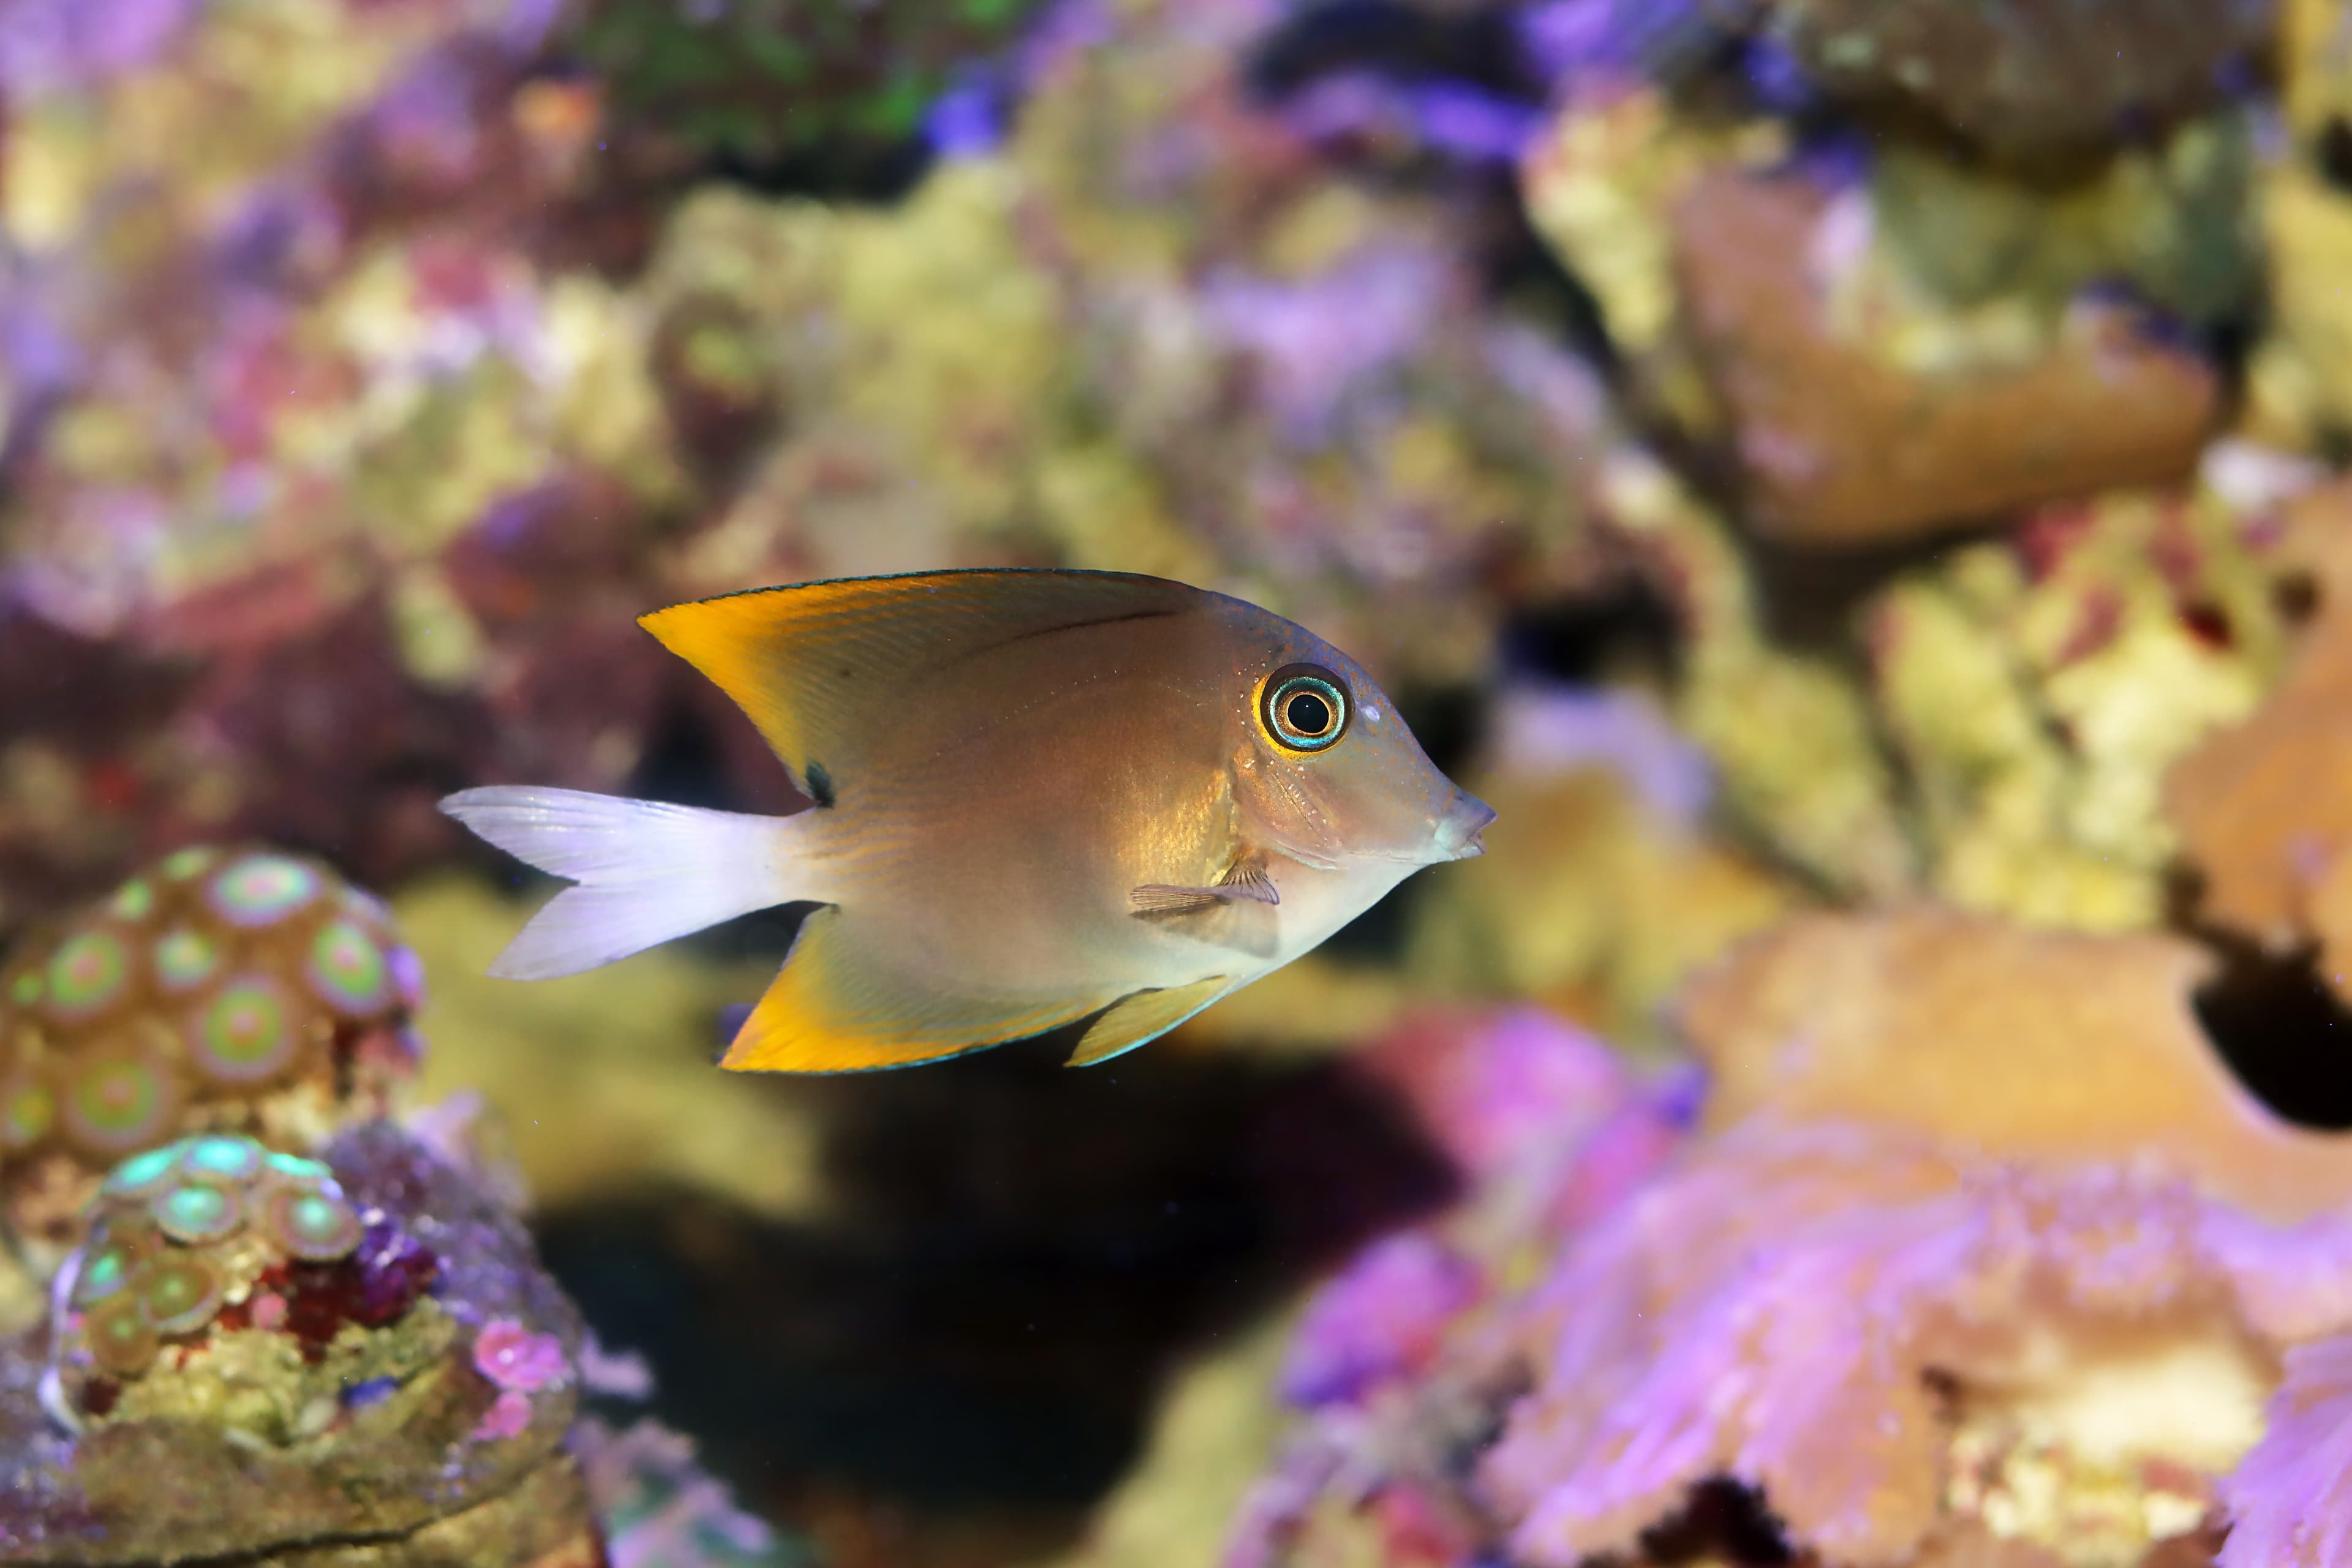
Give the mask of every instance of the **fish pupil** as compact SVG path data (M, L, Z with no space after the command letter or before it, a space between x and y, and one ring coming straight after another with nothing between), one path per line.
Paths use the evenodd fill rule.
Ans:
M1348 690L1336 675L1319 666L1299 665L1275 671L1263 690L1259 718L1266 735L1276 742L1297 752L1320 752L1338 743L1349 724Z

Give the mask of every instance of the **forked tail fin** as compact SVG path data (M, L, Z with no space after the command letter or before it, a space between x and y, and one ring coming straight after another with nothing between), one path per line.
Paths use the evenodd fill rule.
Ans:
M548 787L495 786L465 790L442 799L440 807L482 838L540 869L573 881L534 916L488 968L491 975L520 980L551 978L586 971L739 915L807 896L789 887L792 819L751 816Z

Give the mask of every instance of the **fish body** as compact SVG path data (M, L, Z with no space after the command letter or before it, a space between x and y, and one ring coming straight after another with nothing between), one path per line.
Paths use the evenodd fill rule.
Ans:
M1072 1060L1097 1061L1132 1047L1318 944L1419 867L1475 853L1491 812L1440 774L1365 671L1303 627L1237 599L1153 578L1107 573L979 570L809 584L680 605L642 617L649 631L734 697L816 805L787 818L753 817L553 790L495 787L454 795L443 806L490 841L580 885L561 893L501 956L493 972L530 979L586 969L732 915L782 902L816 902L778 977L735 1037L722 1065L748 1069L830 1071L910 1065L1095 1018Z

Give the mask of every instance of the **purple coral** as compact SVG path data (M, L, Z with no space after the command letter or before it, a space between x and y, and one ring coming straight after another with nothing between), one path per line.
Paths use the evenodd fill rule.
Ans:
M1328 440L1347 398L1370 394L1423 343L1430 330L1432 304L1459 284L1444 258L1433 248L1394 245L1352 258L1325 276L1302 283L1276 282L1230 270L1210 280L1203 292L1208 319L1255 364L1275 417L1295 445L1309 447Z
M564 1382L570 1371L562 1344L554 1335L532 1331L512 1319L497 1318L483 1325L476 1337L472 1363L486 1377L503 1390L527 1394Z
M0 85L29 97L87 86L152 63L173 45L196 10L194 0L0 0Z
M2257 1342L2351 1282L2339 1237L2332 1280L2294 1279L2284 1295L2262 1267L2285 1249L2248 1246L2245 1214L2157 1173L2092 1166L2053 1172L1954 1157L1915 1138L1850 1125L1737 1129L1570 1245L1553 1278L1521 1308L1538 1365L1538 1384L1486 1463L1486 1482L1520 1519L1514 1548L1531 1563L1563 1564L1630 1545L1700 1480L1727 1475L1761 1489L1797 1542L1847 1563L1890 1563L1912 1553L1937 1523L1946 1432L1935 1387L2002 1378L2037 1335L2073 1334L2091 1342L2168 1324L2193 1336L2218 1321Z
M779 1552L785 1562L801 1561L792 1542L761 1520L740 1510L728 1488L700 1468L691 1438L648 1419L617 1430L591 1416L573 1427L567 1443L579 1462L607 1532L609 1556L614 1568L653 1568L662 1563L713 1562Z
M1403 1095L1433 1137L1466 1173L1479 1178L1549 1152L1574 1152L1590 1132L1637 1097L1632 1077L1599 1039L1549 1013L1531 1007L1496 1012L1431 1013L1408 1020L1368 1055L1368 1068Z
M352 1320L374 1328L395 1321L436 1280L440 1263L433 1252L389 1216L373 1220L351 1262L357 1271L356 1287L346 1307Z
M1504 773L1564 772L1603 766L1622 775L1643 802L1678 827L1695 830L1713 802L1713 768L1704 752L1678 731L1653 704L1626 693L1567 687L1526 685L1499 696L1491 722L1495 767Z
M1478 1296L1483 1282L1476 1268L1434 1236L1410 1232L1383 1241L1363 1255L1315 1299L1307 1313L1281 1379L1285 1397L1303 1406L1356 1399L1376 1383L1421 1373L1433 1358L1450 1321Z
M2283 1384L2268 1407L2265 1434L2221 1489L2232 1522L2229 1537L2217 1560L2218 1568L2339 1568L2352 1562L2352 1335L2292 1348L2285 1356Z
M1643 1082L1594 1037L1537 1008L1423 1014L1358 1059L1400 1095L1472 1183L1467 1202L1435 1225L1381 1241L1321 1291L1307 1310L1281 1378L1286 1396L1316 1411L1315 1425L1245 1505L1227 1562L1234 1568L1279 1563L1318 1495L1342 1483L1359 1497L1394 1563L1466 1562L1484 1527L1456 1485L1470 1456L1493 1430L1491 1398L1518 1381L1515 1369L1496 1364L1499 1286L1527 1262L1527 1236L1571 1234L1622 1203L1680 1143L1688 1118L1681 1079Z

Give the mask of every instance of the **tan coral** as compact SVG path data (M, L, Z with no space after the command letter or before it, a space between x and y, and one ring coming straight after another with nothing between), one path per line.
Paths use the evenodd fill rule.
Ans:
M2220 410L2218 380L2198 356L2140 336L2122 312L2086 305L2073 310L2045 353L2018 364L1910 374L1832 325L1817 276L1822 253L1839 250L1822 226L1833 215L1832 198L1803 179L1717 172L1697 182L1675 209L1675 263L1694 338L1735 426L1760 527L1789 539L1832 544L1904 537L2030 502L2124 485L2162 482L2186 474Z
M2166 780L2165 803L2187 858L2200 874L2201 918L2242 931L2275 952L2317 939L2328 947L2323 973L2347 994L2345 940L2352 935L2352 891L2343 852L2352 840L2352 488L2337 485L2305 494L2288 512L2292 545L2309 563L2319 605L2284 679L2250 720L2216 733L2173 768Z
M1530 220L1595 297L1614 348L1629 361L1638 395L1690 429L1713 430L1720 413L1679 331L1669 216L1683 195L1710 170L1761 163L1786 152L1786 128L1767 120L1711 126L1677 113L1665 90L1650 84L1601 79L1580 84L1563 110L1530 149L1520 170Z
M1870 915L1808 914L1742 946L1694 986L1680 1006L1680 1026L1714 1071L1707 1125L1723 1129L1759 1112L1782 1120L1846 1119L1909 1129L1992 1158L2053 1161L2156 1161L2174 1168L2201 1190L2275 1219L2297 1219L2340 1206L2352 1191L2352 1142L2295 1129L2275 1119L2232 1079L2198 1024L2189 997L2212 967L2201 949L2165 934L2103 936L2031 931L1993 920L1924 906Z

